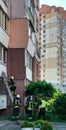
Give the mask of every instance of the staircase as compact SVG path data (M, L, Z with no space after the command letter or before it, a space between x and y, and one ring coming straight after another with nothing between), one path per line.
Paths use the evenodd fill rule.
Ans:
M2 72L2 77L6 88L8 92L10 98L13 103L14 98L10 90L10 87L8 85L8 81L6 76L4 72Z

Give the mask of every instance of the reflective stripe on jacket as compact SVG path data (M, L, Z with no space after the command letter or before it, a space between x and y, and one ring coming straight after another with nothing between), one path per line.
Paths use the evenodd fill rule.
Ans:
M32 110L33 105L31 100L30 102L29 100L28 110Z
M20 107L21 102L19 98L18 100L17 97L14 101L14 108L16 108Z
M40 106L40 110L42 108L46 108L47 102L45 100L41 100L42 104Z

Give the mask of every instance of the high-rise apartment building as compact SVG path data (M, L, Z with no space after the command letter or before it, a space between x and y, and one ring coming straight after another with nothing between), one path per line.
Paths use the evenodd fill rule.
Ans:
M34 81L38 79L38 63L37 48L39 39L38 38L38 29L39 11L39 0L9 0L10 5L9 3L10 20L10 32L8 54L8 61L7 66L8 76L9 78L12 74L15 78L16 84L17 86L16 93L19 93L22 100L23 101L24 101L25 85L27 85L29 82Z
M1 109L5 110L7 107L7 102L6 104L7 100L7 97L5 89L5 86L2 79L2 73L3 71L6 75L7 77L7 54L9 39L9 16L8 9L7 5L6 0L0 0L0 111Z
M7 75L7 64L6 66L7 58L7 51L8 47L9 35L7 34L9 34L8 30L9 22L9 17L7 7L6 1L4 0L0 0L0 77L3 70Z
M5 93L7 99L6 101L4 96L3 99L5 102L5 109L10 110L11 106L11 102L12 96L9 89L5 78L5 84L7 85L4 85L2 77L2 72L5 72L6 75L9 80L10 76L14 76L17 88L16 89L16 94L20 94L20 95L22 102L22 106L21 111L23 107L24 109L24 103L25 85L32 81L36 81L38 78L38 56L37 51L39 39L38 36L38 29L39 11L39 0L38 1L36 0L0 0L0 77L1 75L0 82L0 93L2 87L2 94L0 97L0 103L1 101L1 96ZM9 108L6 106L10 106ZM10 96L10 97L9 99L9 94ZM1 106L2 108L2 105Z
M40 58L39 71L39 79L42 80L47 80L45 81L50 82L58 86L57 84L59 84L60 85L65 83L66 81L66 11L61 7L50 6L46 5L42 5L40 9L39 24L39 49L41 54Z

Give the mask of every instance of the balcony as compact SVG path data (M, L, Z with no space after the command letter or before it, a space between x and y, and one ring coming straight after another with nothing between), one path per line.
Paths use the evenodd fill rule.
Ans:
M6 14L7 14L7 7L4 1L5 0L0 0L0 5L3 9Z
M32 0L26 0L28 1L25 0L25 5L26 11L28 18L28 20L29 18L34 26L34 7L32 3L34 3L32 1L34 0L30 1Z
M8 47L9 37L5 30L0 26L0 41L7 49Z
M28 12L29 18L31 21L34 26L34 18L32 14L31 9L29 6L27 10Z

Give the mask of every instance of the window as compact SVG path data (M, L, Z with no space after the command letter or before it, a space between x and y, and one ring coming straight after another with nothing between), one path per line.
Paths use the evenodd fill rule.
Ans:
M47 35L43 35L43 38L47 37L45 36Z
M8 62L7 61L7 50L0 42L0 61L4 63Z
M44 28L46 28L46 25L43 25Z
M46 48L46 44L43 44L43 48Z
M7 61L7 50L4 46L3 51L3 62L6 63Z
M47 42L45 41L47 40L43 40L43 43Z
M43 50L44 54L46 51L47 50Z
M2 53L3 49L2 51L2 45L0 43L0 61L2 61Z
M32 58L28 51L26 49L26 57L25 55L26 62L26 66L30 69L32 70Z
M9 20L5 15L5 29L8 33L8 30Z
M0 9L0 25L1 23L1 7Z
M45 55L43 53L42 57L45 58Z
M1 7L0 8L0 24L8 33L8 28L9 20L7 16L4 11L3 11Z
M46 20L44 20L44 23L46 23Z
M43 30L44 33L47 31Z
M2 25L4 29L5 27L5 15L3 11L2 12Z

